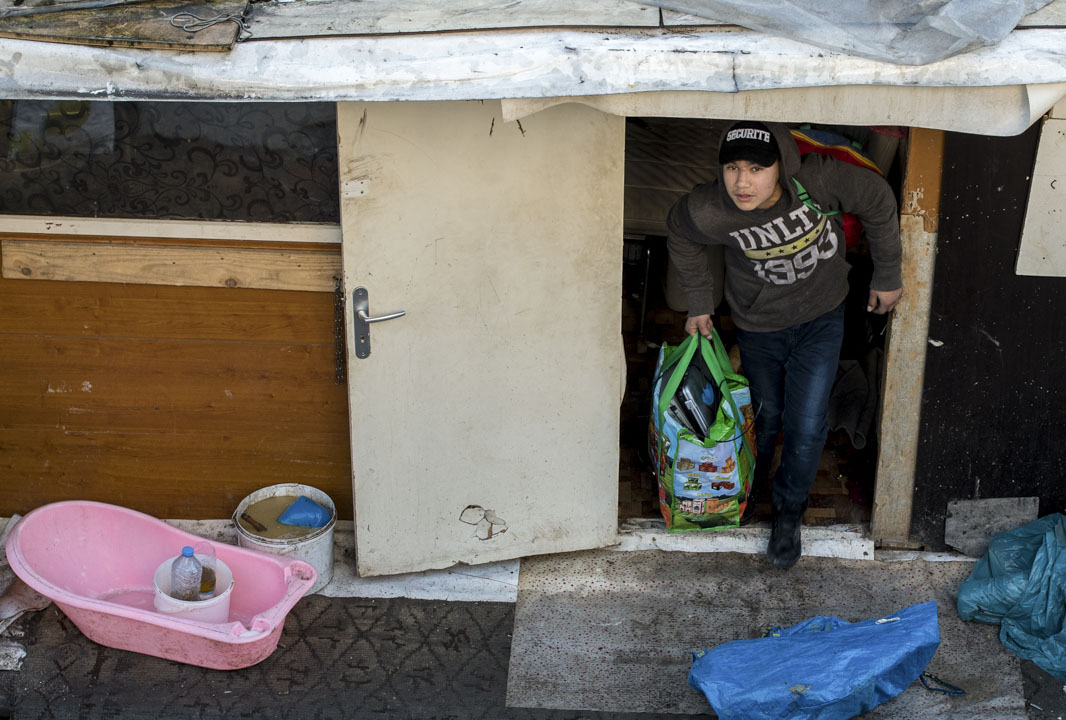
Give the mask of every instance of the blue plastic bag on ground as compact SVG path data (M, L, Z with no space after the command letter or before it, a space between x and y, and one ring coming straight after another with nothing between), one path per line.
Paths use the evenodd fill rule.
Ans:
M1031 660L1047 672L1066 682L1066 538L1066 515L1052 514L1021 527L996 535L968 578L960 584L957 596L957 608L961 619L1001 625L1000 640L1006 648L1023 658Z
M765 638L730 642L696 654L688 679L691 686L704 693L720 720L843 720L861 714L901 693L920 676L935 653L940 641L935 600L911 606L891 616L852 623L833 617L815 617L785 629L772 629Z

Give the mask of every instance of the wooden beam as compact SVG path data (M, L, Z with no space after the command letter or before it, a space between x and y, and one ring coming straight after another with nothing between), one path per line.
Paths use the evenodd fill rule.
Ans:
M311 223L279 223L203 220L104 218L78 217L73 216L3 215L3 236L24 235L28 234L54 237L89 236L97 242L122 238L141 238L172 239L184 244L194 240L213 240L332 244L341 245L341 233L339 224Z
M104 242L65 242L48 239L9 239L2 240L2 274L5 279L34 279L131 283L164 285L321 291L332 291L341 272L340 248L299 250L283 249L124 244Z
M316 0L312 3L265 3L257 5L249 20L254 40L331 36L373 36L410 33L479 32L508 29L594 27L616 28L631 27L655 29L659 27L660 9L624 0L587 0L577 3L560 0L509 0L505 2L442 2L438 0L405 0L402 4L391 0Z
M302 252L323 251L336 254L341 250L333 243L315 243L298 241L221 239L183 238L152 236L107 236L22 233L0 232L0 243L26 241L57 244L74 243L118 246L125 245L181 247L189 247L251 249L286 250Z
M901 220L902 268L904 294L891 319L885 354L880 425L880 444L871 530L875 543L882 547L911 547L910 531L925 363L934 272L944 147L943 131L912 128L904 180Z
M192 12L207 18L218 16L241 18L249 0L212 0L210 4L191 4L186 0L157 0L149 3L125 3L111 7L79 7L93 4L89 2L65 2L61 12L0 18L0 37L105 47L120 47L212 51L230 51L237 40L240 28L236 22L226 21L194 31L183 29L196 18L180 15ZM170 22L177 16L176 25Z

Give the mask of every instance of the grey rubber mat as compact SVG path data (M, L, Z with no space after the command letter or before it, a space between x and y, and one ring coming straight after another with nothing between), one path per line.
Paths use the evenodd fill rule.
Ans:
M508 705L543 708L586 708L617 712L710 712L709 703L686 683L692 652L737 639L759 637L768 626L788 626L816 615L837 616L849 621L881 617L918 602L937 600L941 644L928 670L968 692L959 698L932 693L917 683L895 699L862 716L868 718L960 720L1024 720L1026 716L1019 660L1000 646L997 627L961 622L955 611L955 589L972 567L971 563L912 561L891 563L804 557L790 572L774 571L764 557L731 553L635 552L600 551L524 559L521 572L507 695Z

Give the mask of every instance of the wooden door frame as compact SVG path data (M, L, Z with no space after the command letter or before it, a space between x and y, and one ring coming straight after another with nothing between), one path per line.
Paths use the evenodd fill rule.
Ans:
M902 199L900 227L903 250L902 271L904 294L890 321L883 368L878 458L871 526L871 535L877 546L887 548L915 548L910 535L925 367L936 252L945 134L939 130L912 128L909 135Z

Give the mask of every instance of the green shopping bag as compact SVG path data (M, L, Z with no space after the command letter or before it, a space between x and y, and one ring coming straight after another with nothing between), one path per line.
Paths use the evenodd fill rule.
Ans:
M715 330L710 339L695 334L674 348L664 344L660 350L652 393L652 414L649 433L650 448L659 488L660 509L670 532L729 528L738 526L750 492L755 461L754 450L753 410L747 380L741 375L734 373L723 344ZM700 382L712 386L714 402L697 403L703 411L704 423L693 421L693 411L688 406L693 385ZM689 391L682 401L682 387Z

